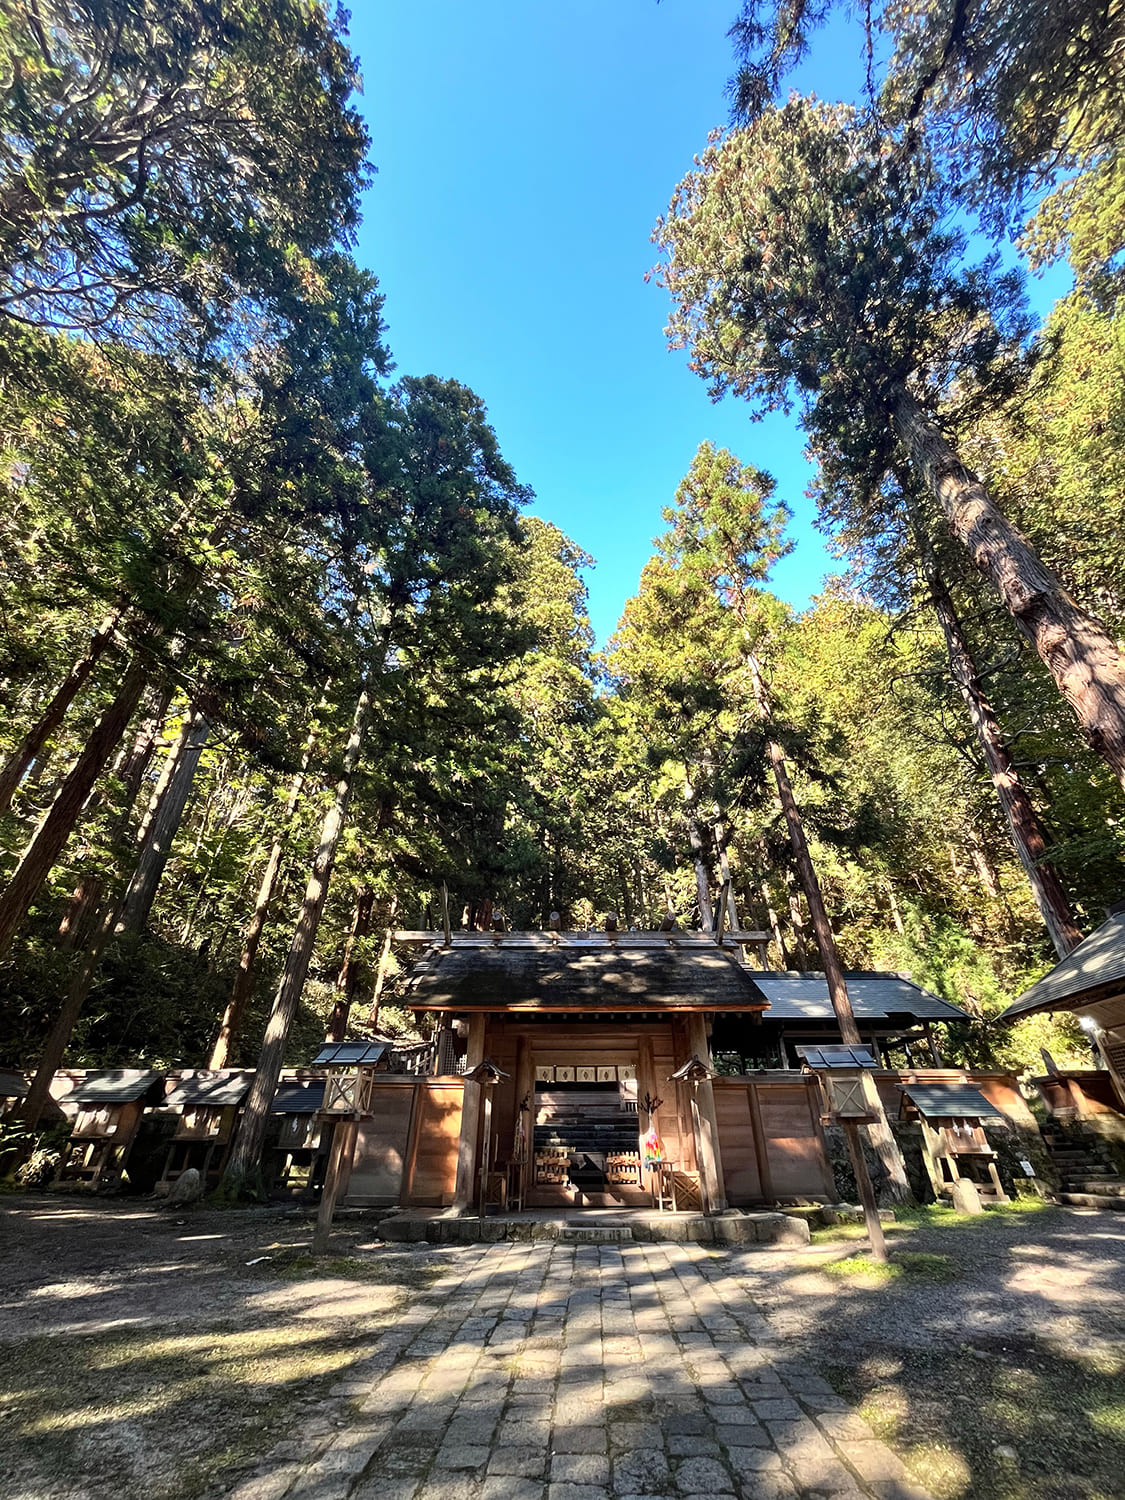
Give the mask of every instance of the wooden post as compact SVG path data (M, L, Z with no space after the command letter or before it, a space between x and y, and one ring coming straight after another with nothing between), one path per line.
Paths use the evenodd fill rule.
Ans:
M522 1107L526 1100L527 1108L524 1124L524 1161L518 1165L519 1183L518 1189L521 1208L527 1192L531 1164L534 1160L535 1088L534 1054L530 1038L527 1034L519 1036L517 1043L517 1060L515 1078L515 1116L513 1135L518 1135Z
M335 1124L327 1174L319 1206L312 1244L312 1253L317 1255L327 1253L336 1201L343 1179L349 1174L358 1132L358 1123L352 1119L339 1119Z
M465 1079L461 1127L453 1208L462 1214L472 1208L474 1196L476 1152L480 1117L481 1090L479 1084ZM482 1012L470 1018L465 1072L469 1072L483 1061L486 1017Z
M706 1203L705 1212L718 1214L727 1208L720 1153L718 1128L713 1089L709 1078L692 1086L693 1124L695 1128L697 1156ZM693 1012L687 1018L688 1049L707 1067L711 1067L711 1054L703 1013Z
M393 939L395 914L397 910L398 898L395 894L391 899L388 912L388 923L377 969L368 1021L371 1028L377 1028L380 1003L390 957Z
M483 1094L483 1121L481 1163L479 1183L478 1217L483 1219L486 1211L489 1172L491 1163L493 1084L487 1083L480 1086Z
M771 1173L768 1155L768 1142L765 1132L757 1083L752 1081L749 1085L749 1098L761 1194L766 1203L773 1200L773 1191Z
M877 1262L886 1264L887 1256L883 1231L875 1197L863 1152L858 1123L842 1119L840 1123L844 1132L864 1214L872 1257Z
M934 1066L939 1068L944 1066L943 1059L934 1037L930 1021L926 1020L923 1023L923 1030L933 1062Z

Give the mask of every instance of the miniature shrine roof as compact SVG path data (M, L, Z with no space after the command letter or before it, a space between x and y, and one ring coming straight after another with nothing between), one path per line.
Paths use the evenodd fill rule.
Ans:
M182 1109L202 1106L217 1108L241 1104L251 1087L254 1075L252 1070L223 1069L219 1070L199 1070L181 1077L180 1082L163 1101L163 1107Z
M800 1046L796 1050L810 1068L828 1070L857 1068L872 1070L878 1066L870 1050L866 1047L846 1045L827 1045L823 1046Z
M1026 991L999 1016L998 1020L1012 1020L1041 1010L1076 1008L1085 1003L1109 998L1125 990L1125 911L1114 913L1040 980Z
M378 1062L389 1049L390 1043L357 1042L359 1043L336 1043L324 1045L313 1061L313 1066L339 1067L344 1066L368 1066Z
M118 1069L88 1074L84 1081L62 1099L61 1103L83 1103L118 1104L131 1102L139 1098L155 1085L163 1081L163 1074L152 1070Z
M431 949L417 965L406 1003L414 1009L448 1011L570 1011L623 1013L633 1011L759 1011L767 1002L731 948L721 948L710 934L622 934L620 942L605 935L549 934L515 934L491 941L486 936Z
M902 1085L903 1093L926 1118L964 1118L969 1117L1006 1119L1004 1115L977 1089L965 1084L926 1083Z
M855 1017L862 1021L904 1020L957 1021L967 1019L966 1012L898 975L873 971L849 971L844 974ZM752 971L750 978L770 1003L765 1020L833 1020L834 1016L826 979L821 972L776 972Z
M277 1090L270 1108L270 1114L314 1114L321 1108L325 1087L325 1080L311 1080L306 1082L291 1082L282 1084Z

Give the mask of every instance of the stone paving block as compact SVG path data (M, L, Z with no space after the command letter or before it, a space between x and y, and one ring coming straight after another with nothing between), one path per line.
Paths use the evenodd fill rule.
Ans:
M490 1448L483 1444L446 1443L439 1448L434 1459L434 1467L438 1469L483 1471L490 1457Z
M714 1438L691 1434L669 1434L666 1443L668 1453L672 1458L681 1457L709 1457L718 1459L722 1456L719 1442Z
M603 1486L562 1482L548 1484L547 1500L610 1500L610 1491Z
M712 1494L734 1493L735 1483L730 1470L715 1458L694 1457L682 1461L676 1465L675 1473L676 1487L681 1494Z
M418 1481L414 1479L389 1479L382 1475L366 1477L353 1493L353 1500L412 1500L418 1488Z
M901 1481L906 1479L906 1471L900 1459L884 1444L878 1441L864 1441L856 1442L844 1440L837 1444L838 1452L864 1481Z
M753 1411L759 1420L794 1421L799 1420L804 1414L797 1402L791 1399L756 1399L752 1401Z
M707 1415L711 1422L722 1425L756 1425L760 1420L753 1406L747 1403L720 1405L708 1402Z
M888 1481L874 1481L869 1486L871 1493L879 1500L932 1500L931 1492L907 1480L890 1480Z
M845 1413L834 1412L818 1414L816 1419L818 1424L830 1439L836 1440L869 1441L874 1440L874 1434L868 1423L856 1413L850 1412Z
M545 1488L543 1483L530 1479L505 1475L490 1475L485 1478L479 1492L479 1500L543 1500Z
M549 1433L551 1423L548 1415L530 1415L525 1411L517 1410L506 1412L497 1430L496 1441L516 1445L534 1445L541 1441L545 1441Z
M615 1494L630 1493L649 1493L658 1492L670 1486L671 1473L667 1459L661 1448L653 1451L639 1451L615 1458L613 1462L613 1486Z
M499 1447L494 1449L487 1465L487 1475L515 1476L530 1478L542 1477L547 1469L548 1449L544 1446L539 1448Z
M713 1428L715 1439L725 1447L758 1446L770 1446L771 1439L766 1429L759 1424L750 1424L733 1425L719 1424Z
M607 1436L605 1427L586 1424L578 1425L569 1425L556 1424L551 1435L551 1444L555 1452L590 1453L604 1453L607 1449Z
M658 1449L663 1445L663 1433L660 1425L655 1423L614 1421L611 1417L608 1430L610 1445L615 1450L633 1451L641 1448Z
M789 1477L779 1471L767 1474L748 1482L744 1480L739 1485L740 1500L793 1500L799 1493L794 1483Z
M457 1474L443 1473L436 1478L422 1484L416 1492L414 1500L477 1500L480 1490L480 1484L476 1479ZM371 1500L382 1500L377 1491L372 1491Z
M608 1485L610 1480L609 1458L603 1454L577 1454L555 1453L551 1459L550 1476L552 1482L565 1482L602 1485Z
M279 1500L288 1491L300 1472L300 1464L284 1464L273 1468L270 1472L253 1476L239 1483L229 1494L226 1500Z
M393 1435L380 1452L380 1467L390 1474L401 1476L423 1476L432 1463L437 1444L423 1440L410 1442L399 1441ZM421 1437L412 1433L411 1437Z
M773 1448L741 1447L732 1447L727 1449L727 1461L732 1470L741 1477L758 1474L780 1472L782 1465L781 1456Z

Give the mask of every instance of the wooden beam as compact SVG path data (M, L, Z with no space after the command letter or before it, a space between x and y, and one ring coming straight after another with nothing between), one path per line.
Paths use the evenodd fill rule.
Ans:
M596 931L577 933L525 932L484 933L459 931L451 934L451 946L455 948L568 948L587 950L593 948L635 948L639 949L694 948L709 949L715 946L716 938L714 932L641 932L619 931L611 935ZM406 929L393 932L393 942L406 946L442 948L446 944L443 929ZM750 945L768 944L771 936L761 930L727 929L726 936L735 942Z
M464 1086L461 1127L453 1208L463 1213L471 1209L474 1199L476 1159L480 1119L481 1089L479 1084L466 1080ZM476 1013L470 1019L465 1071L469 1072L483 1061L486 1021L485 1013Z

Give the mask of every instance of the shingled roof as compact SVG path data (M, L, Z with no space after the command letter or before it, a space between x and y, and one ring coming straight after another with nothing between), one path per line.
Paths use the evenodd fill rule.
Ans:
M1038 1011L1075 1008L1086 1002L1092 1003L1125 992L1125 911L1114 913L1040 980L1024 993L996 1019L1003 1021L1015 1019Z
M414 1009L448 1011L573 1011L618 1013L636 1011L751 1011L764 1009L767 1001L735 956L712 943L660 944L619 948L609 944L530 943L466 944L431 950L416 968L406 1003Z
M856 1020L877 1022L891 1019L943 1021L958 1021L968 1019L965 1012L899 975L874 971L847 971L844 975ZM753 981L770 1003L765 1017L770 1020L797 1021L832 1020L834 1015L826 979L821 972L770 972L754 971Z

